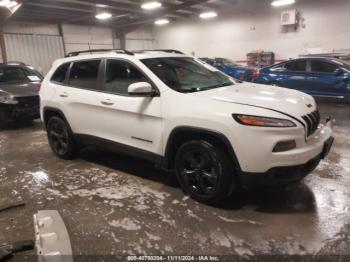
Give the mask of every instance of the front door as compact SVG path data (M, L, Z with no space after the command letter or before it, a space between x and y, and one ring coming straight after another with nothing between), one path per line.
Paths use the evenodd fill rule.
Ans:
M105 63L105 75L103 79L103 88L102 92L99 96L99 117L98 122L99 136L105 139L125 145L151 152L157 154L161 154L162 121L160 97L132 96L128 95L128 85L139 82L148 82L153 85L149 79L134 65L128 61L115 59L108 59Z
M310 82L310 93L314 95L327 96L342 96L347 94L347 76L343 73L341 68L337 65L325 61L319 60L312 60L310 69L311 71L308 78Z

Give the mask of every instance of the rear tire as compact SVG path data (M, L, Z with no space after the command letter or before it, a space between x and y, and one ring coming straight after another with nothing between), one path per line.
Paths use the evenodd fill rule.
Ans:
M49 144L52 150L58 157L66 160L73 159L76 155L76 146L74 140L73 135L69 126L65 121L58 117L54 116L49 119L47 126L47 132Z
M280 87L282 87L282 85L278 82L270 82L269 85Z
M235 179L236 176L233 165L225 153L217 146L203 140L194 140L184 143L178 150L175 157L175 171L178 179L183 191L197 201L209 204L214 204L219 202L228 197L235 189L237 187Z

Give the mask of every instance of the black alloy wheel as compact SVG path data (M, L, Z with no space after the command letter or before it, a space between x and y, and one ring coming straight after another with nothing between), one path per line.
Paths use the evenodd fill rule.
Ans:
M231 161L230 161L222 150L206 141L199 140L197 141L190 141L182 145L178 150L175 161L175 171L184 192L200 202L211 203L216 203L229 196L232 192L235 186L234 180L235 176Z
M47 130L48 138L50 146L54 153L59 157L65 159L70 159L74 157L75 153L75 146L72 134L68 126L65 121L58 117L53 117L48 121Z

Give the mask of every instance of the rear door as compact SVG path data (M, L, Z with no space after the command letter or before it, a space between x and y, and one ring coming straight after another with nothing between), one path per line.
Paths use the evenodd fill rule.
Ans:
M100 82L101 59L95 59L91 60L84 60L73 62L69 65L69 72L67 78L63 84L57 85L55 93L56 99L53 100L58 102L66 117L72 129L75 134L94 135L97 130L96 122L99 117L96 109L99 105L99 91L101 87Z
M307 68L307 60L303 59L302 60L298 60L287 62L284 66L284 71L278 72L279 76L280 74L279 81L283 87L285 87L295 89L302 91L308 91L308 85L307 80L308 82L307 73L308 75Z
M99 130L99 137L125 145L158 154L161 152L162 122L161 111L160 96L153 97L141 96L130 96L128 92L128 85L139 82L148 82L156 89L151 80L135 65L129 61L117 59L107 59L105 62L105 75L103 79L103 93L98 96L99 100L99 106L95 109L98 113L99 117L96 123Z
M313 95L330 96L341 96L346 94L347 78L342 72L341 66L322 60L310 60L310 73L308 77L308 81L310 82L310 91Z

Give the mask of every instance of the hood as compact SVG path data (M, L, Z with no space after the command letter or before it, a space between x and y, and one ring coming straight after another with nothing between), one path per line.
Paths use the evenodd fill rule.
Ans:
M214 89L192 94L197 96L207 97L211 99L225 103L232 103L248 105L266 108L281 112L295 117L300 119L302 115L315 111L317 106L312 96L295 90L272 86L248 83L249 82L243 82L231 86Z
M21 97L30 96L34 96L39 95L39 92L38 83L34 83L30 82L31 83L25 83L1 84L0 87L0 92L4 92L12 95L15 97Z

